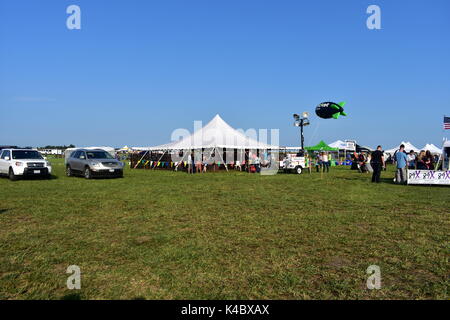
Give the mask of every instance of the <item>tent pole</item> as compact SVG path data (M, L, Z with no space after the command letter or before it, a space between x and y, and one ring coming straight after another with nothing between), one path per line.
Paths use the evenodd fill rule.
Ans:
M142 157L136 164L133 168L133 169L137 169L136 168L145 156L149 151L150 150L147 150Z
M228 172L228 170L227 166L224 162L224 160L221 154L219 153L220 156L222 161L224 164L227 172ZM217 152L217 149L216 150Z
M158 160L158 162L159 162L167 151L168 150L164 151L162 155ZM156 166L151 169L154 170Z

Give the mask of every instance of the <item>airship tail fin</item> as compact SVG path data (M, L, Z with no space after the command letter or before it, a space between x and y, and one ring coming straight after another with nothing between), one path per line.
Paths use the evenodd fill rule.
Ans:
M339 105L340 106L343 108L345 106L346 102L344 101L345 102L340 102ZM340 115L344 116L348 116L347 115L343 110L342 112L341 110Z
M335 119L338 119L340 113L339 112L334 114L331 116Z

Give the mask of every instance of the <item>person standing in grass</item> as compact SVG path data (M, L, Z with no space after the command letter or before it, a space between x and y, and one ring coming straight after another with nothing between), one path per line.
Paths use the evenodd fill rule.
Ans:
M323 173L324 171L329 172L329 167L330 165L328 155L326 152L322 152Z
M255 167L257 173L260 173L261 164L261 160L259 156L257 154L254 159L254 163Z
M369 151L366 156L366 161L365 165L366 171L367 172L373 173L373 169L371 165L371 154Z
M188 172L189 174L193 174L194 172L194 156L193 152L189 154L188 159L188 164L187 162L188 168Z
M203 155L203 172L207 172L208 160L206 156L207 155Z
M194 153L195 169L195 173L202 173L202 154L198 151Z
M403 143L400 147L400 148L396 154L395 155L395 159L397 166L396 179L396 183L403 184L406 182L406 172L407 160L407 156L404 150L404 146Z
M373 170L372 178L372 182L379 183L382 169L383 166L384 168L384 158L381 145L378 145L376 150L372 152L370 164Z
M305 166L306 168L309 172L310 174L312 170L311 166L312 164L311 165L311 161L310 157L308 153L306 153L305 158Z
M413 150L410 150L410 152L407 156L408 165L408 169L415 169L416 167L415 160L416 162L416 156Z
M316 171L319 172L319 170L322 170L323 162L322 154L320 151L317 155L316 160Z

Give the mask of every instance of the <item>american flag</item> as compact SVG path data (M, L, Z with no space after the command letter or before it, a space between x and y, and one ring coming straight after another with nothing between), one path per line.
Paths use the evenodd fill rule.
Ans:
M450 129L450 117L448 117L444 116L444 130L446 130Z

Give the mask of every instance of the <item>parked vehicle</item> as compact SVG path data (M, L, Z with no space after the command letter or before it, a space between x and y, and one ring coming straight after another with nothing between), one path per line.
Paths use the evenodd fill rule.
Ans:
M299 174L301 174L303 170L305 167L305 158L303 153L299 153L297 154L286 154L286 157L281 161L280 162L280 169L284 171L285 173L292 172Z
M27 149L14 149L3 149L0 153L0 174L9 176L10 180L17 180L21 176L39 176L47 178L51 177L52 166L37 150Z
M86 179L90 179L94 177L123 177L123 170L124 164L120 161L116 159L107 152L101 149L75 149L65 161L66 169L66 176L83 175Z

